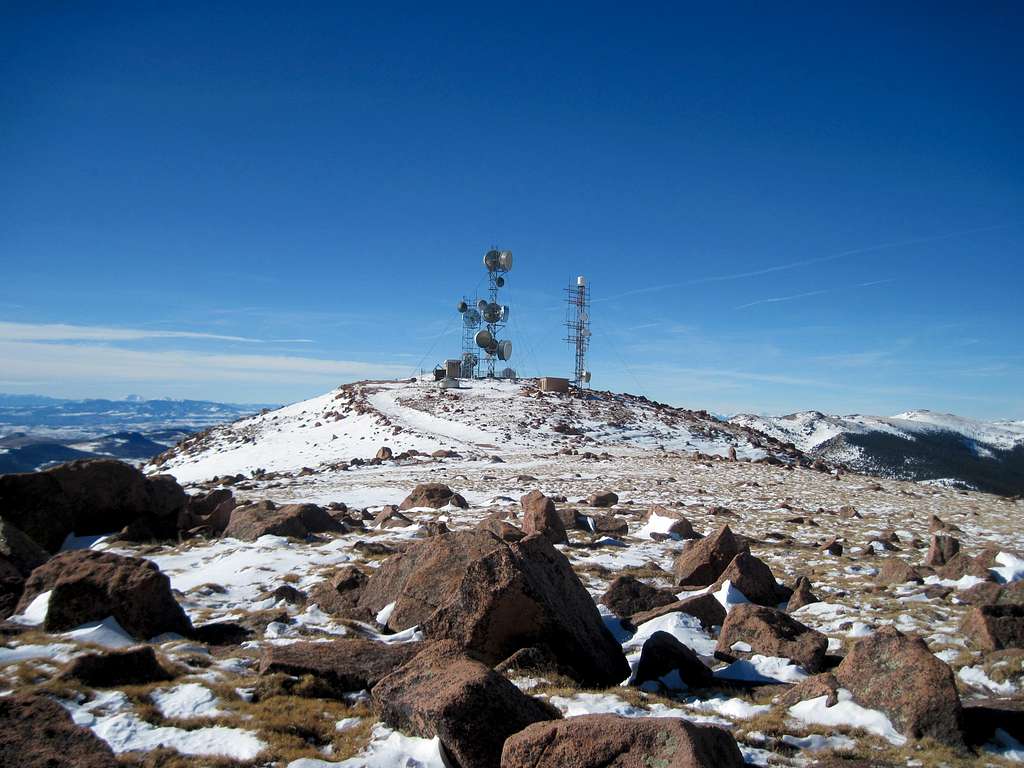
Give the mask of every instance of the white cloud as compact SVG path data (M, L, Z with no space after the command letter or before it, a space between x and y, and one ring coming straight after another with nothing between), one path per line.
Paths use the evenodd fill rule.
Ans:
M91 345L7 341L0 338L0 355L4 379L10 383L46 380L69 382L154 381L164 383L218 381L291 384L308 384L312 382L335 384L342 380L369 378L389 378L410 375L409 365L277 355L210 354L174 350L146 351Z
M200 332L167 330L120 328L63 324L37 324L6 322L0 322L0 340L27 341L105 341L116 342L161 339L188 339L225 341L260 344L265 343L313 343L308 339L290 339L270 340Z

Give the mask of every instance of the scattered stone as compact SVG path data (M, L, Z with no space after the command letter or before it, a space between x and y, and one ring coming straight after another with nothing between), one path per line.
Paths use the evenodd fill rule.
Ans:
M152 561L91 550L76 550L58 554L34 571L26 582L24 592L16 610L22 613L40 593L50 591L50 597L42 628L49 632L67 631L85 623L113 616L125 631L142 641L168 631L187 636L193 632L191 622L173 597L168 578Z
M599 491L590 495L587 499L588 506L600 508L604 508L613 506L618 503L619 499L618 495L610 491Z
M626 618L639 613L677 602L675 594L668 590L659 589L649 585L629 575L615 577L600 599L600 603L606 606L617 616L621 618Z
M448 486L442 483L426 483L417 485L414 489L398 507L402 511L419 507L440 508L450 504L457 507L468 508L468 504L462 496L456 493Z
M714 584L737 554L748 549L745 545L741 545L727 524L723 525L719 530L706 538L692 542L676 557L673 567L675 583L680 586L704 587Z
M444 749L460 768L491 768L498 765L505 740L531 724L559 718L561 714L549 704L523 693L503 676L468 656L454 642L440 642L425 649L409 662L379 682L372 691L374 705L384 723L403 732L423 738L438 737Z
M909 582L923 584L923 577L919 570L902 559L894 557L884 559L875 580L881 585L905 584Z
M392 459L394 455L392 449L387 446L383 446L375 453L375 458L380 461L384 461Z
M386 505L373 519L372 526L384 529L401 528L407 527L413 525L414 521L410 518L403 514L393 505Z
M269 596L276 601L284 601L289 604L294 605L304 604L307 599L307 594L290 585L284 584L276 588Z
M842 555L844 550L841 542L837 538L833 538L827 543L821 547L821 551L837 557Z
M964 620L961 628L963 632L976 646L985 650L993 651L1011 648L1024 648L1024 604L1004 604L1002 605L986 605L976 606L969 611Z
M709 592L717 592L727 579L751 602L768 607L775 607L789 599L791 592L778 584L768 565L747 551L735 555Z
M161 664L151 646L145 645L121 650L113 650L102 653L92 653L81 656L69 662L59 676L62 679L73 679L93 688L105 688L127 685L141 685L173 679L173 675Z
M726 611L720 602L711 594L705 594L679 600L654 609L634 614L630 618L631 623L638 627L648 621L675 612L684 612L697 618L705 629L710 632L714 627L719 627L724 623L726 616Z
M562 520L556 510L554 502L538 490L533 490L521 497L520 502L523 509L523 526L522 530L525 535L536 533L543 535L554 544L567 543L568 539Z
M848 689L862 706L883 710L901 733L914 740L930 737L942 743L957 747L962 745L962 709L953 673L949 666L934 656L921 638L905 636L892 627L881 627L872 635L857 642L834 673L841 686Z
M780 696L776 703L788 708L802 701L818 698L822 696L827 696L826 707L834 706L838 701L838 690L841 686L832 673L819 673L806 678Z
M633 680L634 685L640 685L648 681L658 682L671 673L677 672L680 681L689 688L698 688L710 686L714 681L713 674L694 651L683 644L675 637L667 632L656 631L644 643Z
M958 540L951 536L940 534L932 534L929 548L924 561L925 565L934 567L943 566L953 558L960 550L960 544Z
M369 578L363 571L354 566L344 566L339 568L326 580L315 584L309 591L309 600L331 615L365 621L374 619L369 611L358 606L360 598Z
M819 598L813 594L810 580L805 576L799 576L796 581L793 592L786 605L786 612L791 613L806 605L814 603L820 602Z
M822 669L828 642L827 637L819 632L808 627L781 611L751 603L734 606L729 612L722 627L715 654L725 659L746 657L752 654L788 658L812 674ZM747 643L751 651L733 651L733 645L739 642Z
M69 713L59 703L45 696L18 693L0 698L0 765L21 768L117 768L119 764L109 745L87 728L75 725Z
M716 726L699 726L681 718L629 718L607 714L593 714L535 724L509 737L502 751L500 767L508 768L743 768L744 761L735 739L728 731Z
M675 519L666 533L672 535L676 536L681 539L694 539L702 537L693 528L692 523L678 510L671 509L660 505L655 505L646 512L643 518L644 523L648 522L651 516L656 515L660 517Z

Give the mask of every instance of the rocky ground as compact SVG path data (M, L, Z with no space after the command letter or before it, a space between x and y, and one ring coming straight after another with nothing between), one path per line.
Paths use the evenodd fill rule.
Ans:
M703 435L704 452L594 438L594 424L562 415L550 421L593 441L573 444L559 430L530 446L442 436L425 445L435 456L377 437L362 449L314 463L293 457L267 472L230 475L181 470L189 497L169 479L124 474L103 462L40 474L0 477L8 620L0 628L0 764L47 765L46 758L89 755L96 765L442 766L757 765L1001 765L1024 759L1024 580L1024 531L1018 522L1024 503L999 497L803 466L767 463L775 448L746 434ZM422 440L429 427L390 405L391 437ZM211 453L223 467L225 433ZM173 472L188 447L162 462Z

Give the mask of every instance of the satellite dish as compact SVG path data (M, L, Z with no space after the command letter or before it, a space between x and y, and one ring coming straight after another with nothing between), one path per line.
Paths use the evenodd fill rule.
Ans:
M494 342L493 336L489 330L485 329L482 329L476 333L474 339L476 344L483 349L488 349Z
M583 381L588 384L591 380L591 372L589 371L584 371L583 374Z
M477 308L481 313L485 309L488 303L485 299L480 299L477 303Z
M499 255L499 266L502 271L510 271L512 267L512 251L501 251Z
M496 271L500 268L501 262L501 253L496 250L490 250L485 255L483 261L486 268L491 272Z
M500 360L506 361L510 359L512 352L512 343L508 340L504 340L497 343L497 354Z
M504 278L500 276L496 278L495 283L498 288L503 287L505 284L505 280Z
M509 314L511 308L507 305L502 305L501 310L501 321L507 321Z
M509 367L505 367L501 372L501 377L507 379L512 379L516 378L516 370Z
M475 309L467 309L463 316L464 325L469 328L473 328L480 324L481 316L479 312Z
M500 320L502 312L501 306L495 303L488 303L482 311L482 316L487 323L494 323Z
M461 301L457 304L457 308L460 313L465 313L469 307L465 301Z

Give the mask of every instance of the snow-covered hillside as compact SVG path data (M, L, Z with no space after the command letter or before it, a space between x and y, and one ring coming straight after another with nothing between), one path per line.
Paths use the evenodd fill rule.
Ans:
M471 381L458 390L441 390L434 381L412 380L400 382L360 382L344 386L319 397L236 421L188 439L159 459L159 468L188 483L228 474L250 474L255 470L292 471L307 467L315 469L356 458L369 459L384 445L396 452L450 450L466 455L528 453L573 448L583 451L666 449L724 455L733 447L739 458L761 459L766 453L785 454L773 440L761 438L738 426L720 422L706 413L677 409L629 395L591 391L584 397L539 392L535 381Z
M1024 486L1024 423L1011 421L988 422L924 410L912 410L889 417L858 415L837 416L810 411L775 417L741 414L729 419L730 423L756 430L829 462L845 464L852 468L881 475L923 480L944 480L989 490L1019 493ZM994 480L989 475L1002 476Z

